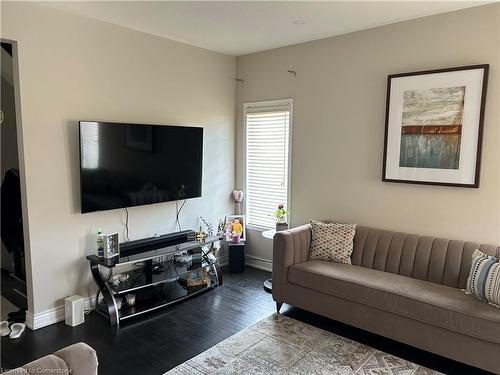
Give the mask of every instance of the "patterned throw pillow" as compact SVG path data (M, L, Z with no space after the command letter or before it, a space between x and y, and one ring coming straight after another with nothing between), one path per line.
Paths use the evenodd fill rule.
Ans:
M500 308L500 264L498 258L485 254L479 250L475 250L472 256L472 263L470 273L468 278L465 292L481 300Z
M318 221L310 221L312 233L311 246L309 257L310 261L315 259L322 260L331 261L339 263L351 264L351 255L353 251L353 241L355 233L356 224L327 223Z

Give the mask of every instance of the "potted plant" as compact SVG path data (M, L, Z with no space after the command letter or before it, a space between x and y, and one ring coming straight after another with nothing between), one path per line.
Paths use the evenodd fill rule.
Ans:
M288 229L287 216L288 212L285 209L283 204L280 204L276 210L274 211L274 215L276 222L276 231L283 231Z

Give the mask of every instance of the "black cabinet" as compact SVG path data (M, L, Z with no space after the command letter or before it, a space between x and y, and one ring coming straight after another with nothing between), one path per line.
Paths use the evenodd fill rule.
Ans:
M245 242L235 243L229 242L228 246L229 254L229 273L239 273L244 272L245 266Z

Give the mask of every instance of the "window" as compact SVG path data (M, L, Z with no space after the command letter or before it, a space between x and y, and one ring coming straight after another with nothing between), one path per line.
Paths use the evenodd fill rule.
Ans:
M272 214L279 204L284 204L288 209L289 185L289 144L292 109L292 99L276 101L244 104L246 153L245 157L246 195L246 212L248 225L261 228L271 228L276 225Z

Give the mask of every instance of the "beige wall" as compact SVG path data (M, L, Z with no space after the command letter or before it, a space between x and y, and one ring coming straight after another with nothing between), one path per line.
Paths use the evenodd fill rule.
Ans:
M64 297L77 293L88 297L96 292L95 284L91 281L85 255L93 253L95 236L98 226L109 232L124 232L124 213L120 210L80 215L79 210L79 173L77 120L81 119L205 126L203 198L188 200L181 216L184 228L196 228L200 214L215 222L233 209L229 196L234 186L234 80L235 58L227 56L105 23L65 13L36 4L2 2L1 37L18 40L22 123L30 239L30 260L33 271L33 299L30 303L30 311L37 313L62 305ZM175 230L175 203L130 208L130 237L134 239Z
M237 77L244 79L244 84L237 87L237 185L242 187L242 110L244 102L288 98L294 98L293 140L292 144L291 199L292 225L296 226L313 218L334 218L376 227L461 239L500 244L500 43L500 3L415 20L241 57L237 58ZM387 74L474 64L490 63L490 75L486 108L480 189L473 189L382 183L381 172L383 148L386 84ZM272 255L270 243L257 240L248 245L248 253L270 259ZM287 69L297 70L297 77L292 77L287 73Z
M236 117L237 129L234 135L234 58L34 4L2 2L1 37L18 40L22 116L21 137L23 148L21 159L26 166L26 192L30 230L30 265L33 269L33 296L30 300L30 311L37 313L61 305L63 298L75 292L87 296L96 293L83 256L93 252L95 233L98 227L123 233L124 214L119 210L81 215L79 211L78 146L77 120L81 119L178 124L205 126L204 180L203 198L188 201L183 214L183 226L196 227L200 213L213 221L234 210L228 196L234 185L234 143L236 139L236 165L242 164L242 104L248 101L294 98L294 107L291 204L293 226L313 218L335 218L386 228L500 244L500 112L497 105L500 99L500 5L496 4L402 23L237 58L237 76L246 80L237 90ZM390 73L472 64L491 63L480 189L466 189L381 183L381 174L386 78ZM165 203L130 209L131 238L138 238L174 230L174 203ZM261 239L258 233L250 233L249 254L261 258L271 259L270 241ZM241 167L236 169L237 186L242 187ZM290 77L286 69L296 69L297 77Z

